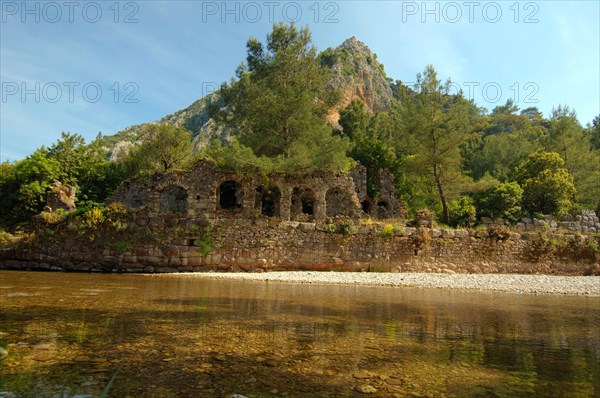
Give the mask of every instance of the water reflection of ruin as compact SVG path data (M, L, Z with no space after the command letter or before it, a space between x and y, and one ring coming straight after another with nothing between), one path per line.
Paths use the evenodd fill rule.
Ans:
M258 216L277 217L283 220L306 221L321 221L328 217L336 217L340 216L358 218L368 214L376 218L387 218L398 217L400 213L400 203L390 173L380 169L378 174L379 194L376 199L367 197L367 173L364 167L358 166L349 173L334 174L320 173L305 177L295 177L281 174L271 175L267 180L263 176L243 174L219 168L209 161L201 160L189 171L155 175L145 180L129 180L122 184L113 197L113 201L120 202L133 209L146 208L150 216L168 212L178 213L183 217L191 218L201 216L213 218L217 216L250 218Z

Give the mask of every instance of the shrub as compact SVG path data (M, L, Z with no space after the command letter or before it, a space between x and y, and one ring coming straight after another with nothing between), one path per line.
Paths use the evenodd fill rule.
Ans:
M83 227L91 231L97 231L104 222L106 218L105 216L100 208L94 207L83 214L81 222Z
M202 255L205 256L209 254L213 251L212 241L212 237L211 236L207 234L208 235L203 235L200 239L196 240L196 242Z
M497 225L493 225L488 228L488 234L490 238L490 239L494 239L498 241L503 241L508 240L511 236L511 232L509 228L505 226Z
M517 221L521 215L521 202L523 193L523 189L515 182L506 182L480 193L477 197L477 208L479 217L490 217L495 219L500 218L509 222L513 223Z
M128 251L131 246L131 242L127 241L116 241L114 244L114 248L120 253Z
M453 200L449 203L450 220L451 226L456 227L472 227L476 222L476 209L473 203L473 199L468 196L461 196L460 198Z
M572 199L576 192L572 176L567 168L564 167L564 161L557 152L545 152L540 150L534 153L530 154L527 161L522 163L516 170L516 175L517 181L523 189L523 194L522 201L524 209L532 213L538 212L545 214L550 214L561 217L568 213L573 204Z
M0 246L4 246L11 242L11 240L12 236L8 233L1 229L0 230Z
M391 224L386 224L382 229L380 235L385 238L390 238L394 236L394 226Z
M63 220L63 215L57 212L45 211L40 212L40 216L45 223L48 224L55 224Z
M344 235L352 235L356 233L357 232L357 228L356 227L353 223L349 222L347 223L342 223L337 226L336 231L338 233Z

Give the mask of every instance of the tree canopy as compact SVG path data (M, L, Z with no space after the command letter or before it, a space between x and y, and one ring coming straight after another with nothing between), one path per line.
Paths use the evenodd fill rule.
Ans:
M326 112L338 98L335 92L325 90L325 81L328 72L319 62L315 47L310 45L311 35L307 28L298 29L293 25L280 24L274 25L265 45L253 37L247 41L247 61L238 68L236 80L222 86L220 92L226 107L219 114L220 119L232 127L238 144L227 149L231 150L249 148L256 158L264 159L251 162L268 172L279 171L295 174L308 174L317 170L335 172L348 169L351 163L346 153L349 148L348 140L332 134L332 128L325 121ZM237 158L242 166L246 163L241 157L249 154L242 150Z

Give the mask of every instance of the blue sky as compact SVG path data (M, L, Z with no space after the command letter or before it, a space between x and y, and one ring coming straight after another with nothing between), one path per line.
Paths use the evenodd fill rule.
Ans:
M600 113L600 7L598 1L474 1L470 2L354 1L95 1L2 1L0 27L0 79L2 86L0 105L0 161L22 159L40 146L54 143L63 131L78 133L91 141L99 131L108 136L130 125L156 120L187 106L233 76L235 69L245 58L245 44L250 35L264 40L274 21L293 22L311 29L314 43L319 50L337 46L350 36L356 36L373 50L391 78L409 82L428 64L433 64L442 79L450 78L480 105L491 110L511 97L521 109L535 105L547 116L559 103L576 109L580 121L584 126Z

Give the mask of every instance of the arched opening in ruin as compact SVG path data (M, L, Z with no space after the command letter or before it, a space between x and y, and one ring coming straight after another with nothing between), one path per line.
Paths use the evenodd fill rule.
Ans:
M328 217L343 216L351 216L353 212L353 204L350 197L349 193L339 188L335 187L329 189L326 193L326 214Z
M279 206L281 195L280 191L277 187L273 186L268 187L262 186L256 187L256 193L255 208L261 212L261 214L268 217L279 216Z
M221 209L234 210L242 208L243 193L241 184L239 182L232 180L228 180L221 183L217 191L218 200L219 208Z
M187 212L188 208L188 192L183 188L179 186L172 186L165 189L161 192L160 199L160 211L183 212Z
M311 189L307 188L301 188L295 187L292 192L291 205L291 217L293 220L306 219L310 219L314 214L315 193Z

